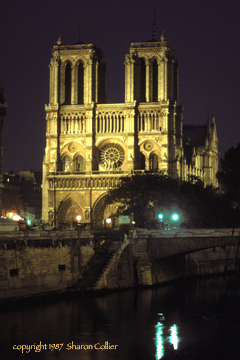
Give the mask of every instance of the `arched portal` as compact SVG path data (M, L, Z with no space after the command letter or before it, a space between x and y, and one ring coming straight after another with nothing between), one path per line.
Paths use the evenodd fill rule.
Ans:
M72 226L74 222L78 221L77 220L77 216L81 215L81 219L84 219L84 214L83 210L80 205L77 204L72 198L68 198L60 204L58 211L58 222L60 226L63 225Z
M92 214L93 221L95 226L97 227L101 227L103 226L106 219L110 217L112 219L113 225L116 225L117 219L117 211L119 206L120 205L116 203L112 204L108 200L107 194L103 194L96 202L93 207Z

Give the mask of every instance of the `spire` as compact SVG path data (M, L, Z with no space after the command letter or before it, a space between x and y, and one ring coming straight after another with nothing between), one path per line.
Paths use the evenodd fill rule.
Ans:
M164 29L163 31L160 39L162 42L166 41L166 37Z
M152 32L152 40L154 40L155 42L156 38L156 10L154 9L153 17Z
M61 36L61 34L58 39L57 44L59 46L63 44Z
M216 112L213 112L213 116L212 121L213 125L216 126L215 113Z

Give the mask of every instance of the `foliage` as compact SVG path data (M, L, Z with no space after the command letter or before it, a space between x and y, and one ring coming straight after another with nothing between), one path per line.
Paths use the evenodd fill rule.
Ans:
M236 148L232 147L224 153L224 158L220 160L220 164L221 170L217 173L217 177L219 181L223 188L225 194L229 196L231 200L237 202L240 206L240 142Z
M108 196L108 203L120 203L117 215L134 213L135 222L137 227L150 228L159 228L160 222L158 216L159 212L164 214L164 224L172 222L170 216L175 212L179 214L180 218L178 226L190 228L230 227L239 226L238 219L240 219L239 214L239 210L231 208L231 204L227 197L218 193L216 189L209 187L205 188L200 181L194 183L186 182L181 183L177 180L155 173L146 173L148 174L136 175L122 178L121 185L109 191Z
M19 214L23 207L22 201L20 193L16 190L3 189L3 203L2 216L6 217L7 213L11 212Z

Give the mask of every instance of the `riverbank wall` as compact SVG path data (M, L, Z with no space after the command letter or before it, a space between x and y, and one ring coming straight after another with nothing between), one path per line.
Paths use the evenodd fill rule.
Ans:
M57 292L66 291L66 289L76 283L84 268L95 252L93 248L93 237L87 233L80 236L77 231L59 232L45 232L38 231L29 233L23 232L0 234L0 299L29 296L40 294L46 294L50 292Z
M62 232L58 231L14 232L0 235L0 299L24 297L55 292L64 292L68 289L87 290L117 289L128 288L138 285L150 286L164 283L186 277L222 274L227 271L237 270L239 259L239 234L227 230L202 230L187 232L171 232L133 231L122 240L108 241L108 247L104 246L107 242L103 240L99 244L90 231L68 231Z
M105 284L100 288L106 288L110 289L127 287L137 285L141 285L150 286L165 283L183 278L207 276L222 274L234 271L239 267L239 233L229 229L202 230L180 231L176 231L168 232L166 237L166 232L154 231L139 231L131 233L129 245L124 250L120 258L114 263L110 264L105 274Z

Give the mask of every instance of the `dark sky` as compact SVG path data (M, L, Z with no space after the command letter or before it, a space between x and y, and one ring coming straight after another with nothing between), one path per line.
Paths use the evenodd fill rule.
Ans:
M202 124L206 122L208 111L215 113L218 133L220 158L230 146L236 146L240 139L239 111L240 103L240 49L239 43L240 27L240 2L236 0L164 0L46 0L1 0L1 19L0 26L1 42L0 65L0 87L4 86L9 108L4 125L4 172L12 170L17 173L21 169L41 169L45 145L45 106L48 102L49 80L49 67L52 49L61 33L64 44L71 44L79 41L79 24L81 24L80 40L85 43L92 43L101 48L104 52L108 70L107 89L109 103L124 102L124 60L131 42L139 42L151 39L154 7L156 9L157 39L159 39L164 28L169 43L175 48L180 66L180 103L184 105L184 124Z

